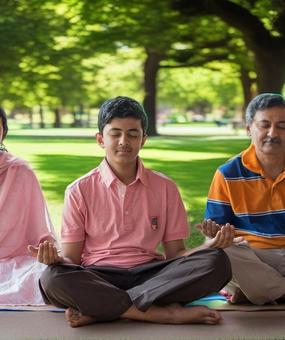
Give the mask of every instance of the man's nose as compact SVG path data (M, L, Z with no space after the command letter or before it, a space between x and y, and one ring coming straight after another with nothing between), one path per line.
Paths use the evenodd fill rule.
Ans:
M276 137L278 134L278 130L275 125L272 124L267 133L267 135L271 137L272 138Z

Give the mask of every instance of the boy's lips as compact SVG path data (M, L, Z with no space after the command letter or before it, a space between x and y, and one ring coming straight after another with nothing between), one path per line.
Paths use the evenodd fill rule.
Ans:
M131 151L131 149L127 148L129 149L117 149L116 152L119 153L130 153Z

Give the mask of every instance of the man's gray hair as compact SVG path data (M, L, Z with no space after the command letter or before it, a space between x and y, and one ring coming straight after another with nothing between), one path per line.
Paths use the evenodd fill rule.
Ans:
M265 110L269 108L276 107L284 107L285 109L285 100L282 95L273 93L262 93L251 100L247 107L246 112L245 118L247 124L251 124L255 115L256 112L260 110Z

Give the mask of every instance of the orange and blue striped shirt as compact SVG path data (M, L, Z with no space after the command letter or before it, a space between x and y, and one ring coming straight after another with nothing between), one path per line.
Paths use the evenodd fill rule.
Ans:
M254 146L250 144L250 147L218 168L215 174L209 191L206 209L205 217L213 220L220 224L224 224L228 222L235 226L237 236L243 236L253 248L281 248L285 247L285 170L275 179L266 177L257 159Z

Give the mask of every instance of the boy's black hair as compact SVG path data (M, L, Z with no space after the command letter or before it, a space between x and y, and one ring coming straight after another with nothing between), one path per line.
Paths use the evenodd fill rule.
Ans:
M137 101L133 99L128 97L119 96L114 98L107 100L102 104L99 111L98 120L98 125L99 131L102 135L104 127L113 119L116 118L121 118L132 117L140 120L144 135L146 133L148 125L148 119L145 111L142 105L137 102Z

